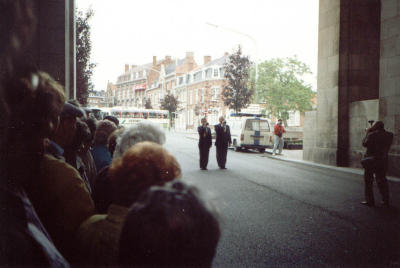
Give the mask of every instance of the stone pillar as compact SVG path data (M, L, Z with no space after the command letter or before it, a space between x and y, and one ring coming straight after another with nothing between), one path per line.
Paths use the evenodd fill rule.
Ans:
M351 148L355 146L360 147L362 136L360 140L354 140L351 132L355 130L363 132L368 123L369 118L364 118L366 110L358 109L351 111L350 107L357 107L357 102L363 102L369 100L377 100L379 97L379 52L380 44L379 40L380 30L380 0L341 0L340 11L339 77L338 112L338 133L337 166L349 166L354 157ZM355 111L365 113L363 114L352 113ZM376 119L376 114L372 116ZM356 120L350 117L354 116ZM354 141L353 145L350 140ZM358 134L356 138L360 138ZM350 125L351 120L353 124Z
M65 83L65 90L67 99L72 99L70 98L76 99L76 32L75 9L75 0L66 0L65 3L65 72L66 76Z
M379 119L383 121L386 129L394 133L394 138L389 155L389 173L400 177L400 0L382 0L381 18L380 53L380 74L379 97Z
M315 114L309 113L306 117L307 124L313 124L308 120L315 120L314 128L304 128L304 139L306 142L304 145L304 159L325 164L336 165L336 161L338 132L338 107L339 65L339 45L340 23L340 0L321 0L319 6L319 21L318 56L317 99L318 105Z

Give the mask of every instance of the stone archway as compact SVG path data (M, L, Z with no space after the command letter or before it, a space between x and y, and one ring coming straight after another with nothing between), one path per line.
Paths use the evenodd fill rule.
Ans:
M364 150L361 145L369 120L382 120L389 131L394 132L395 138L390 153L391 167L389 173L395 175L400 175L400 107L400 1L378 0L320 0L319 13L318 92L318 99L317 110L306 114L304 130L304 159L325 164L343 166L359 166L359 161Z

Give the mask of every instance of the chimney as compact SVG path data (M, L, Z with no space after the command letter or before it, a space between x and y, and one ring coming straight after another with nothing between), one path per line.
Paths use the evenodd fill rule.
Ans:
M129 64L125 64L125 72L128 72L129 70Z
M204 65L210 62L211 60L211 56L204 56Z
M157 65L157 60L156 56L153 56L153 66Z
M186 52L186 58L188 58L189 60L189 58L193 59L194 57L194 53L192 52Z

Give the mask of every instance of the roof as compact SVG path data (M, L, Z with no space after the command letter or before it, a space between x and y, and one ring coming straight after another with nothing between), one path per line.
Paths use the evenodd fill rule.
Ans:
M177 67L183 65L183 64L185 61L185 59L177 59L177 61L173 63L168 65L165 69L165 74L167 75L171 73L175 72L176 68Z
M224 65L229 59L229 55L225 55L221 57L213 60L206 64L201 67L206 67L216 65Z

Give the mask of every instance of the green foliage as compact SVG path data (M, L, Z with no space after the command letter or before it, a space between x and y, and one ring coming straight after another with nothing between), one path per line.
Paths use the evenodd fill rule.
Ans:
M90 56L92 47L91 40L91 28L89 24L90 19L92 18L94 14L93 10L90 7L85 14L81 11L76 11L76 78L77 98L80 103L85 106L87 104L87 100L89 93L94 87L91 81L91 78L93 74L93 69L95 68L96 64L90 62Z
M145 101L145 109L152 109L151 99L150 98L146 98Z
M237 51L233 54L229 56L229 60L224 65L225 72L224 77L227 79L228 83L224 88L222 93L224 104L229 106L230 109L234 109L235 112L240 112L241 108L246 108L251 102L251 98L254 92L253 87L249 86L249 72L251 63L248 57L242 55L241 47L239 46Z
M282 118L285 122L289 117L289 111L298 111L303 112L312 109L312 103L311 101L315 94L311 89L310 85L306 84L302 78L304 75L311 74L310 68L304 63L300 61L295 57L290 57L288 58L278 58L265 61L258 65L258 78L256 82L256 89L255 98L260 102L266 102L266 109L269 115L273 115L277 118Z
M176 97L175 99L175 96L169 93L168 94L164 96L164 98L161 103L161 109L166 110L168 110L170 115L170 121L172 122L174 117L173 114L174 113L176 112L178 105L178 101Z

